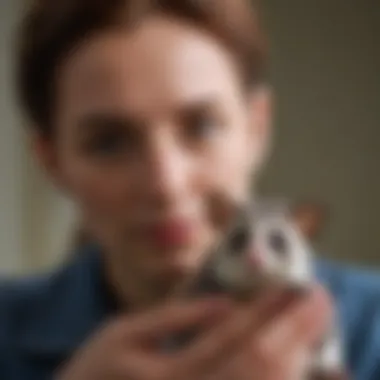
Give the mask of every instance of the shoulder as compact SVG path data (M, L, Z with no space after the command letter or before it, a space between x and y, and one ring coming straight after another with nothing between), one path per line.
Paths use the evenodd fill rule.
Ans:
M90 250L81 254L52 272L15 280L0 280L0 378L15 379L28 378L32 379L49 378L56 366L82 344L87 337L101 322L104 318L104 310L101 296L98 269L98 261L93 251Z
M29 336L30 327L37 321L39 317L37 311L49 304L48 300L51 296L50 290L53 283L52 275L39 275L17 280L0 280L0 378L15 379L28 378L34 378L31 371L25 371L25 367L23 358L23 352L20 348L24 338Z
M97 308L99 304L98 295L98 265L93 252L90 248L65 264L50 272L13 280L0 280L0 348L12 341L14 345L20 344L24 345L45 346L68 345L78 333L80 328L85 329L90 320L91 316L95 313L99 314Z
M45 273L36 274L18 278L0 278L0 348L8 344L10 340L16 345L19 341L24 339L36 327L40 327L46 331L47 323L56 315L55 311L59 309L59 305L63 303L75 293L74 287L78 287L78 279L83 278L82 274L78 269L84 265L66 263L57 268Z
M344 337L346 353L346 359L354 374L354 378L371 380L380 378L380 272L373 269L363 267L359 268L334 262L326 261L318 261L317 266L318 276L325 285L332 295L336 305L339 319Z
M316 263L317 276L330 292L338 305L342 307L345 311L350 311L350 317L353 318L357 315L362 316L364 311L377 312L380 308L380 267L378 271L371 268L357 267L332 261L323 261L321 260Z
M46 304L50 296L54 281L54 274L42 274L14 280L6 279L0 280L0 347L8 344L10 340L14 340L20 332L20 328L33 316L33 312L38 305Z

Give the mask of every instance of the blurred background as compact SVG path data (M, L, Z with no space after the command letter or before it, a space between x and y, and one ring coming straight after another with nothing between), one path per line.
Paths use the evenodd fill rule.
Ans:
M319 230L316 246L321 255L347 262L380 267L380 243L378 237L380 222L380 0L262 0L263 21L269 33L272 49L272 67L271 78L276 97L275 140L274 153L260 184L260 190L265 195L291 199L299 205L299 221L309 220L308 231ZM56 265L68 254L76 228L75 210L45 180L33 161L23 123L14 98L12 67L13 34L26 0L0 0L0 274L18 274L46 269Z

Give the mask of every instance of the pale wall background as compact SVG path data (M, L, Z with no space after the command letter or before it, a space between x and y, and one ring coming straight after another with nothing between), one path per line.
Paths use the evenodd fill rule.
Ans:
M48 267L60 261L69 242L72 227L71 222L74 218L74 213L70 204L59 197L55 191L45 182L43 174L37 169L29 148L24 127L16 105L12 84L12 40L17 22L23 10L22 5L25 0L0 0L0 173L0 274L18 274Z
M329 256L355 262L380 265L379 223L380 199L380 2L375 0L266 0L262 2L265 23L270 32L273 48L273 79L277 100L276 114L277 143L275 153L262 182L262 190L268 194L292 197L309 197L326 202L331 206L332 220L320 244L323 252ZM22 9L18 0L0 0L0 260L0 273L21 273L49 267L62 260L70 236L74 214L70 205L59 197L45 182L36 168L26 147L21 121L14 103L11 76L12 63L11 54L13 29Z

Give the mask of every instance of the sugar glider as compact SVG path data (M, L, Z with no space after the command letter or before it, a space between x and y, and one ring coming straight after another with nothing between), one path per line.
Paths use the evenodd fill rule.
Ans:
M208 257L201 270L197 273L180 289L180 293L188 297L195 297L200 295L226 293L238 298L247 298L274 284L302 292L307 291L315 280L313 274L311 250L293 222L291 216L286 207L273 206L269 203L257 203L249 206L237 208L236 217L225 237L221 240ZM326 333L322 342L313 354L311 363L303 380L322 380L344 379L348 378L344 367L342 349L342 339L336 317L333 323ZM184 344L188 338L183 336L176 344Z

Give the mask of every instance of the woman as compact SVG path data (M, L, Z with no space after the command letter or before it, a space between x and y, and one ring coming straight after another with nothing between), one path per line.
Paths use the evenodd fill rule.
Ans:
M74 254L74 259L56 273L3 285L0 294L0 378L6 380L58 379L62 380L171 379L231 379L294 380L300 369L300 355L320 337L330 319L331 303L338 305L347 339L346 350L349 367L357 379L378 379L380 375L377 357L380 341L378 315L378 281L375 277L336 268L332 265L316 263L316 270L327 291L318 288L307 298L291 300L283 293L266 294L253 304L242 306L223 298L177 303L166 301L172 289L199 265L227 222L220 214L222 198L244 200L251 194L250 183L257 175L266 155L270 130L270 94L262 80L265 73L265 55L264 42L255 16L245 1L228 0L218 3L184 0L143 1L139 0L67 0L59 2L39 0L28 14L22 26L18 84L23 106L33 123L32 138L38 158L54 183L76 202L94 242ZM165 353L158 344L168 334L193 327L201 328L203 333L187 347L174 353Z

